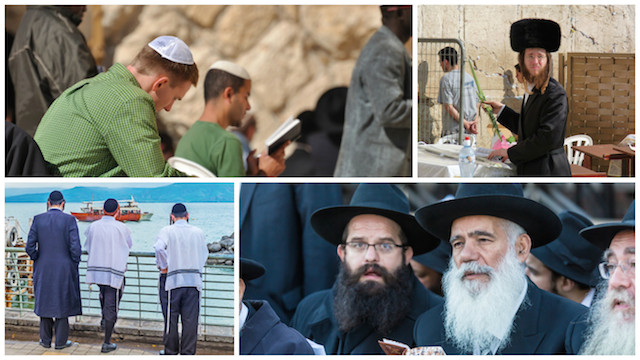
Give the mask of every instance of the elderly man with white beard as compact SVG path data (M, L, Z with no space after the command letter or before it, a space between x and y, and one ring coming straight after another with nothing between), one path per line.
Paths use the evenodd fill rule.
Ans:
M635 355L635 199L621 222L596 225L583 229L580 234L590 242L604 250L603 262L598 266L603 280L600 285L602 290L606 289L605 295L597 299L589 314L587 322L577 325L577 329L585 323L589 328L585 333L586 338L579 354L590 355Z
M560 234L561 224L557 216L548 208L523 196L522 186L518 184L460 184L454 199L426 206L416 212L415 217L423 227L443 241L448 241L452 246L452 260L443 278L444 304L422 314L414 326L414 338L418 346L441 346L448 355L463 354L485 355L506 354L561 354L574 353L574 349L568 347L566 339L581 338L573 334L577 329L571 325L588 310L584 306L539 289L526 277L524 263L532 247L540 246L553 240Z

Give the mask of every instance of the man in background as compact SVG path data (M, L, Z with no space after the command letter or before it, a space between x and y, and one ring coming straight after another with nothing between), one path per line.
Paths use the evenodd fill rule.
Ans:
M412 73L411 59L404 46L412 35L412 7L408 5L384 5L380 7L382 15L382 26L370 39L364 47L355 65L348 91L345 113L344 129L334 175L343 177L354 176L411 176Z
M95 61L84 37L78 28L86 9L86 5L46 5L33 6L29 5L21 20L9 57L8 66L15 89L15 124L33 137L43 116L53 101L69 87L83 79L95 76L98 72Z

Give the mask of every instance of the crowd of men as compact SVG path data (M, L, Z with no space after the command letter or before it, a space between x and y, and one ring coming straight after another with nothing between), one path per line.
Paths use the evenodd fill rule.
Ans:
M60 191L52 191L47 201L47 212L35 216L29 232L26 251L33 261L33 283L35 299L34 313L40 317L40 346L49 349L55 333L55 349L59 350L78 344L69 340L69 317L82 314L78 267L82 250L75 217L64 213L65 199ZM169 355L173 354L194 355L196 351L200 298L203 290L202 275L208 252L203 231L188 223L189 215L184 204L178 203L172 207L170 218L172 224L160 229L155 242L156 265L160 271L158 292L164 320L163 342L164 346L163 354ZM85 282L89 285L98 284L102 317L100 325L104 330L104 340L101 347L101 353L110 353L118 348L111 340L117 318L120 301L125 291L125 275L129 253L132 243L131 232L126 225L116 219L120 213L120 207L116 199L107 199L103 206L103 216L88 227L85 233L86 240L84 246L88 254ZM178 329L178 317L181 321L182 335Z
M379 341L389 339L413 347L439 347L447 354L505 355L562 354L635 354L635 200L621 221L595 225L582 214L567 211L557 215L544 205L525 197L520 184L461 184L453 198L422 207L411 215L407 197L396 185L379 184L359 184L349 205L331 205L315 210L308 221L318 235L334 247L339 259L339 270L331 287L308 295L298 303L292 319L287 323L274 313L271 298L246 296L254 280L269 276L261 264L241 255L240 354L383 354ZM412 267L412 259L419 256L429 269L427 285L422 285ZM259 235L240 231L241 243ZM432 279L442 277L436 286Z

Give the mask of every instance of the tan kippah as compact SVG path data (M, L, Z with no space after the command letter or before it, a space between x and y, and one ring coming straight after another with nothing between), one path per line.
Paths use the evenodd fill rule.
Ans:
M223 60L219 60L211 65L210 70L213 69L221 70L238 77L247 80L251 80L250 76L246 69L232 62Z

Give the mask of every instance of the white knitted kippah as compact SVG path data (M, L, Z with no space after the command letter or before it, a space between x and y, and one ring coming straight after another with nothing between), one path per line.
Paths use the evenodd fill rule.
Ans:
M172 36L158 36L147 45L157 52L162 57L176 63L179 63L189 65L193 65L194 63L193 57L191 52L187 45L179 38Z
M216 69L221 70L241 78L247 80L251 80L250 76L246 69L232 62L223 60L219 60L211 65L210 69Z

